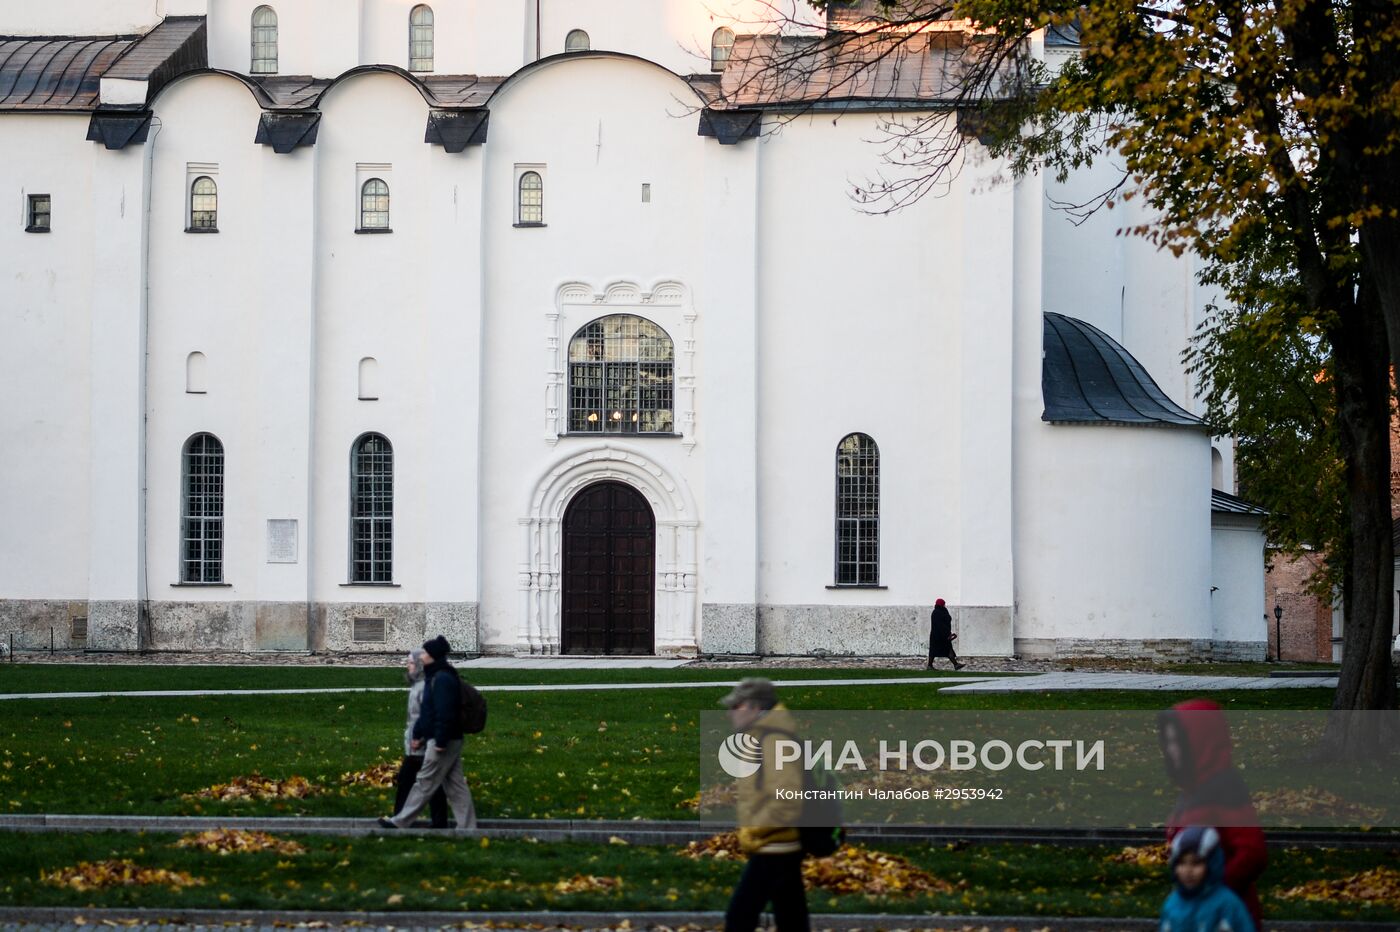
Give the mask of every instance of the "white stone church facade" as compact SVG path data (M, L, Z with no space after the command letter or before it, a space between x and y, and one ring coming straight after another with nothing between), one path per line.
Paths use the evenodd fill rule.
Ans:
M1263 656L1262 542L1255 518L1228 497L1231 451L1194 423L1193 384L1179 357L1204 307L1189 263L1117 234L1132 206L1075 227L1053 206L1097 181L1014 180L975 143L950 186L893 215L871 216L852 203L851 186L880 171L877 106L794 115L779 102L745 108L724 97L727 58L767 7L759 0L358 0L116 0L6 5L0 25L0 182L9 208L0 227L0 426L0 642L114 650L398 650L441 632L460 650L489 653L914 655L924 652L932 600L947 599L966 655Z

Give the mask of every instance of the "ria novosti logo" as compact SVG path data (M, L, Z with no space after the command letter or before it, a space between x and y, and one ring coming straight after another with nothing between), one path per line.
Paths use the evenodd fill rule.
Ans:
M758 739L748 733L737 733L729 735L720 746L717 753L720 765L726 774L737 779L742 779L753 775L760 769L762 762L762 746Z

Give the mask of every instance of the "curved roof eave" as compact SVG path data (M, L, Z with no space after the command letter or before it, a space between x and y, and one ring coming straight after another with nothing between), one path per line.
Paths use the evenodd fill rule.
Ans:
M608 58L638 62L655 68L674 78L694 94L698 103L703 106L708 103L696 88L683 76L650 59L629 53L601 50L558 53L538 59L523 66L504 78L486 101L487 106L507 88L529 74L565 60L593 58Z

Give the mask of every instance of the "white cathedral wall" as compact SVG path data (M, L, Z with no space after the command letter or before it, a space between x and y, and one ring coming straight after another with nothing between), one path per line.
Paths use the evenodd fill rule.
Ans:
M1214 656L1218 659L1245 660L1263 660L1266 656L1268 637L1265 596L1264 554L1266 541L1258 516L1219 513L1212 515L1211 542L1212 583L1210 601L1213 622Z
M191 0L112 0L96 3L91 0L45 0L41 3L19 2L5 3L4 35L76 36L99 35L131 35L144 32L156 25L165 15L198 15L201 10L189 8L203 5Z
M0 225L0 249L7 273L0 277L0 303L4 316L4 339L0 339L0 388L5 398L7 440L0 452L0 512L7 516L0 542L0 637L15 631L17 646L47 646L49 625L56 625L59 645L68 643L69 600L85 602L73 611L84 616L89 583L91 523L91 360L108 349L92 343L91 310L93 296L95 207L92 172L93 144L85 141L87 114L68 116L7 114L0 121L0 142L6 157L0 179L4 192L4 223ZM52 233L26 234L28 194L45 193L52 197Z
M877 132L874 116L846 115L833 125L831 118L801 118L762 142L760 218L759 651L778 653L918 654L927 651L927 614L934 597L946 597L962 632L975 632L972 653L1010 652L1010 269L1004 251L1013 222L1008 188L994 183L995 165L968 164L949 192L887 216L864 215L851 198L852 187L882 167L869 140ZM880 588L834 589L834 459L840 439L850 432L868 433L880 447Z
M482 391L482 641L487 650L558 650L558 514L534 512L532 500L562 462L578 455L599 457L572 469L571 477L620 478L636 486L642 468L613 458L606 445L652 467L676 492L654 507L658 521L694 522L705 505L706 446L729 418L745 419L745 412L697 400L694 448L679 437L559 436L558 423L549 419L552 377L572 335L591 319L613 313L636 313L662 326L675 341L678 369L684 356L689 302L701 359L710 359L710 343L723 337L729 280L706 277L706 192L724 190L727 167L709 164L706 149L716 143L695 136L695 117L673 118L688 90L682 82L651 65L619 59L564 59L517 77L493 102L482 208L485 277ZM517 166L527 164L543 174L544 227L514 227ZM658 639L693 647L698 610L681 591L669 616L657 616ZM661 282L677 282L687 302L654 307L642 298ZM689 563L693 586L698 542L688 555L658 552L658 576L666 562ZM701 387L724 377L722 354L716 371L697 373ZM561 305L560 288L573 282L583 297ZM705 513L706 523L723 524L722 507ZM682 523L672 530L682 540L696 535ZM705 581L712 586L729 571L719 567ZM643 183L651 185L651 203L641 202Z

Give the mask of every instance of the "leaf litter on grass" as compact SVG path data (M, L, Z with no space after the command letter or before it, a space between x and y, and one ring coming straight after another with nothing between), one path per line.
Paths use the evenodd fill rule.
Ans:
M262 832L233 829L215 829L181 836L175 847L195 848L222 855L237 853L252 853L272 851L282 855L299 855L305 853L305 847L297 842Z
M41 879L46 883L83 892L114 887L147 886L163 885L178 888L203 885L204 881L185 872L139 866L129 859L111 859L92 862L81 862L75 866L41 873Z
M1170 850L1166 843L1157 844L1137 847L1129 846L1105 858L1107 862L1147 868L1157 868L1166 866L1169 860Z
M819 889L838 894L863 894L873 896L915 896L929 894L945 894L954 892L962 886L938 878L901 857L856 845L843 845L831 857L806 859L803 863L803 877L808 889ZM701 841L691 841L677 853L693 859L740 860L743 856L736 833L723 833Z
M184 799L206 799L229 802L281 799L302 799L322 793L325 789L301 776L294 776L281 780L269 779L256 773L237 777L225 784L218 784L184 795Z
M1400 907L1400 869L1384 866L1380 866L1338 879L1320 879L1306 882L1278 893L1280 898L1330 902L1361 903L1378 906Z
M387 789L395 787L395 779L400 766L398 762L386 761L374 765L364 770L343 773L339 779L340 784L347 786L362 786L377 789Z

